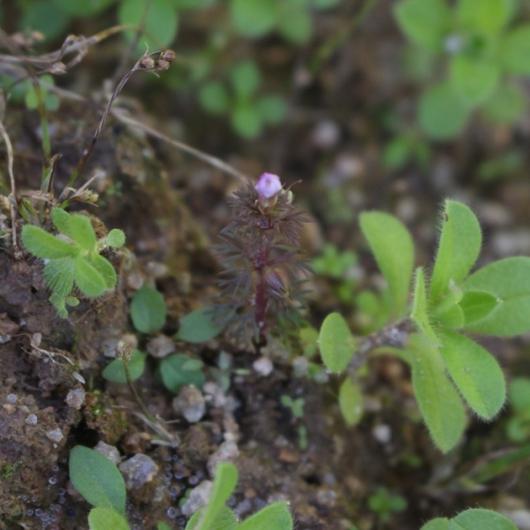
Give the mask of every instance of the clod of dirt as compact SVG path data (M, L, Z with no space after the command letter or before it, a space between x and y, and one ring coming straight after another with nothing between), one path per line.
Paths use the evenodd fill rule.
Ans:
M200 390L198 390L194 385L185 385L180 391L177 397L174 398L172 404L173 409L176 413L181 415L190 423L196 423L200 421L204 415L206 410L205 400Z

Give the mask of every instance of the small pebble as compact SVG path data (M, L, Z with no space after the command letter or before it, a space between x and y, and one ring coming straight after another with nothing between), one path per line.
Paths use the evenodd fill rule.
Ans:
M386 444L390 442L392 435L391 429L388 425L384 424L379 424L373 428L372 433L375 439L382 444Z
M226 461L231 461L236 459L239 454L239 450L237 445L233 440L229 440L222 443L214 453L209 458L207 466L211 476L214 476L217 465L221 462Z
M68 393L65 400L68 406L77 410L80 410L84 403L86 395L84 388L80 387L70 390Z
M28 425L37 425L38 421L38 418L36 414L30 414L26 417L25 422Z
M175 344L171 338L165 335L159 335L149 341L147 345L147 350L150 355L156 358L163 358L176 351L176 347Z
M59 428L48 431L46 434L47 438L53 442L58 443L62 441L64 437L63 433L62 432Z
M253 363L253 368L258 375L265 377L269 376L272 372L274 368L272 361L267 357L262 356Z
M207 480L202 482L197 486L191 490L186 501L185 501L181 507L181 510L184 515L189 517L199 509L207 504L210 497L211 492L213 483Z
M150 457L144 454L137 454L120 464L118 468L122 471L128 489L138 489L142 487L153 480L158 471L158 466Z
M97 451L108 459L112 462L117 465L119 464L121 459L119 451L117 448L104 442L100 440L94 448Z
M6 400L9 404L13 404L13 405L17 403L17 400L18 398L16 394L11 393L6 396Z
M201 420L205 413L206 408L205 404L205 400L200 390L190 384L182 388L179 393L178 396L173 399L172 405L175 412L182 415L189 423L196 423Z

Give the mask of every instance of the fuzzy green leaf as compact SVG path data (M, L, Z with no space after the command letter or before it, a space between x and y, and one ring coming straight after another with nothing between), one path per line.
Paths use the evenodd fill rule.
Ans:
M472 410L483 419L490 420L498 414L506 399L506 386L503 373L496 360L488 351L472 340L460 334L445 331L441 336L442 345L441 351L447 369L453 381Z
M110 362L105 368L102 373L104 378L109 381L126 385L127 381L126 373L123 360L117 358ZM138 350L134 350L131 355L131 357L127 364L130 380L134 381L141 377L144 371L146 355Z
M419 102L418 115L419 122L423 130L434 140L447 140L455 137L462 131L470 114L470 109L455 91L449 82L444 82L428 88L422 95Z
M92 506L112 508L122 514L125 513L126 490L124 480L116 465L97 451L77 444L70 452L69 463L69 476L74 487Z
M526 24L516 28L508 33L501 44L501 60L504 66L510 73L518 75L530 75L530 62L527 57L530 57L530 24Z
M355 352L356 346L356 341L343 317L338 313L330 313L324 320L320 329L318 343L323 361L327 369L337 374L342 372L346 368Z
M255 514L249 517L238 526L237 530L293 530L293 520L288 505L284 502L275 502L265 507Z
M433 302L440 300L448 289L451 281L458 284L464 280L477 259L481 249L482 237L479 222L471 210L464 204L456 201L448 200L444 204L443 222L438 249L431 281L431 287L430 291Z
M494 35L500 32L506 25L512 13L512 0L488 0L485 2L482 0L458 0L457 15L461 24L466 28L487 35Z
M70 227L70 221L71 215L62 208L56 207L51 210L51 218L53 223L57 230L67 236L71 237L69 233Z
M134 294L130 307L130 312L133 323L136 330L142 333L152 333L158 331L164 326L166 319L166 306L165 301L161 293L154 288L145 285Z
M100 255L96 254L89 257L88 259L90 263L100 274L103 278L105 282L107 289L112 290L116 286L117 280L117 276L115 270L113 266L107 259Z
M182 354L174 354L163 359L160 364L160 372L162 380L167 389L176 394L183 385L193 385L200 388L204 384L205 378L202 369L202 362L189 356Z
M419 46L427 48L433 51L439 51L442 46L444 36L450 25L451 19L451 13L445 1L443 0L405 0L398 3L394 10L394 14L401 29L410 40Z
M465 291L481 291L491 294L498 302L495 308L484 318L478 321L470 323L465 327L471 331L496 336L515 336L530 331L530 257L511 257L494 262L480 269L470 276L464 284Z
M452 518L448 530L518 530L515 524L508 518L494 511L483 509L469 509Z
M360 225L364 236L367 240L379 268L383 274L389 287L392 303L392 311L395 317L402 316L406 308L412 275L414 259L414 247L409 231L397 218L384 212L374 211L361 214L360 219Z
M432 326L429 311L429 304L427 296L427 292L423 268L419 267L416 271L415 285L414 290L413 305L411 315L412 319L420 331L434 344L438 344L438 338L434 329Z
M361 420L363 413L363 398L362 391L359 385L353 382L351 378L347 377L340 386L339 393L339 405L341 413L347 425L352 426L357 425Z
M102 295L107 289L106 280L94 265L89 262L86 258L80 256L75 259L75 282L77 286L84 295L90 298L94 298Z
M466 419L465 410L461 398L453 385L446 375L444 363L438 350L427 337L420 335L412 335L409 344L412 366L412 380L414 391L422 416L437 447L444 452L451 450L458 442L466 428Z
M498 304L497 298L489 293L477 291L469 291L464 293L463 297L459 304L463 312L464 320L467 325L477 321L481 320L486 317L495 309Z
M79 214L68 214L68 221L63 215L63 219L60 224L62 225L66 225L66 231L60 230L66 235L76 242L79 246L85 250L90 251L94 250L96 247L97 241L95 232L89 217Z
M126 239L125 233L119 229L112 229L107 235L105 239L108 246L114 248L120 248L124 246Z
M500 72L498 66L494 62L483 60L477 60L476 58L461 54L453 58L450 63L450 74L452 86L464 101L471 106L476 106L486 101L494 92L499 82Z
M33 225L25 225L22 229L21 237L23 245L30 253L39 258L46 259L55 259L59 258L72 257L77 255L79 251L75 246L54 236L41 228Z
M449 520L446 518L437 518L430 521L421 527L421 530L449 530Z
M129 526L125 518L119 513L111 508L101 507L96 507L89 512L88 519L90 530L129 530Z
M276 23L277 11L277 2L274 0L231 0L230 7L231 18L236 30L242 35L253 37L261 37L273 29Z
M238 471L235 465L229 462L222 462L217 465L215 472L215 476L209 502L201 516L198 526L201 530L218 530L213 526L217 517L234 491L238 481Z
M51 260L45 265L43 273L45 281L47 286L56 296L64 298L70 294L73 288L75 264L75 260L69 257Z
M239 530L238 522L234 513L227 506L223 506L216 516L210 528L212 530ZM199 527L200 520L205 510L204 508L194 513L186 525L185 530L208 530L203 526Z

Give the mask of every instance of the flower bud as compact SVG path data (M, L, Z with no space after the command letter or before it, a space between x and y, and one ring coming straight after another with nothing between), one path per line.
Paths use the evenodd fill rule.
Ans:
M259 196L260 200L269 200L275 197L282 189L282 185L279 176L269 173L263 173L260 177L255 187L256 190Z

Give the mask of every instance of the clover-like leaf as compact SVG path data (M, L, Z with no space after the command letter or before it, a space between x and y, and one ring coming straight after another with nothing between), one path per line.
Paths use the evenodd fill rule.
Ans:
M117 358L110 362L105 368L102 373L103 377L107 380L113 382L123 384L128 383L125 366L125 361ZM145 368L145 363L146 355L138 350L134 350L132 353L130 358L127 362L127 368L131 382L134 381L142 376Z
M84 295L90 298L95 298L102 295L108 288L107 285L106 280L96 267L86 258L79 256L75 259L75 282L77 286Z
M41 228L33 225L25 225L22 229L21 237L23 245L30 253L39 258L44 259L55 259L69 257L73 257L77 255L79 251L75 245L60 239Z

